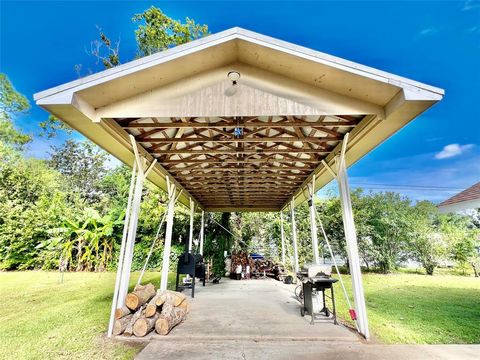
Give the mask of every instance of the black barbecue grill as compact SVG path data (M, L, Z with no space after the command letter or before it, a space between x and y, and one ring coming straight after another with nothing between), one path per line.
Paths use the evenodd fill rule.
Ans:
M300 311L302 318L307 312L311 317L311 324L314 325L315 315L323 314L329 318L332 313L334 324L337 325L335 300L334 293L334 288L333 284L339 280L330 277L331 271L324 271L328 268L324 266L312 266L297 272L297 277L302 284L303 298L303 302ZM313 298L317 296L319 291L322 293L323 307L318 313L314 313L313 304ZM327 307L326 298L332 299L332 308L331 310ZM330 296L326 294L326 289L330 289Z

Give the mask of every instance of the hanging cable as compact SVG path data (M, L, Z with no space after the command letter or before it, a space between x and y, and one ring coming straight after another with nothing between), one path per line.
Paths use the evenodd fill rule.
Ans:
M141 272L136 284L137 286L140 285L142 279L146 269L148 263L151 256L153 252L156 241L159 238L159 234L164 223L166 216L167 212L165 212L161 221L160 225L159 225L155 236L152 242L150 250L148 254Z
M343 293L348 305L349 309L349 313L352 319L352 321L353 319L358 332L359 328L357 322L356 315L355 311L352 306L344 284L343 280L336 261L334 256L333 251L331 246L319 215L318 212L315 206L315 213L319 224L328 249L331 257L342 287Z
M136 284L137 286L140 285L141 281L143 277L150 258L153 252L156 242L159 237L161 229L165 221L167 213L167 211L165 211L159 226L158 227L156 234L153 240L148 254L141 272ZM176 204L176 202L180 196L183 190L182 189L174 200Z
M218 225L227 232L234 237L236 236L232 233L232 232L227 229L217 221L212 217L214 216L211 216L210 219ZM246 242L240 239L237 240L245 245L247 245Z

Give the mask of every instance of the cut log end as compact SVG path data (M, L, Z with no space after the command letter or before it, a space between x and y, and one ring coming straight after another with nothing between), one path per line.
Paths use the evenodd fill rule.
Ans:
M133 293L129 293L128 295L127 293L126 302L125 300L126 306L130 309L135 310L139 307L140 301L140 299L137 294Z
M158 315L155 316L151 318L147 318L143 317L138 319L135 323L133 327L133 331L134 335L138 337L142 337L149 333L155 326L156 322L158 318Z
M159 318L156 322L155 326L155 330L158 334L163 335L167 335L169 332L169 328L168 321L164 318Z
M133 316L134 315L128 315L116 320L114 324L113 331L113 335L121 335L125 331L127 327L130 323Z
M153 284L148 284L144 286L140 285L136 286L134 292L127 294L125 302L126 306L130 309L135 311L141 306L148 302L151 298L155 296L155 289Z
M144 313L145 317L149 318L154 316L156 314L157 310L157 305L153 304L148 304L145 309Z
M177 325L184 321L186 314L185 310L178 307L174 307L173 304L166 303L163 307L162 312L155 324L155 329L158 334L162 335L166 335Z
M115 319L117 319L117 320L131 314L131 310L126 306L125 306L121 308L117 308L115 311Z

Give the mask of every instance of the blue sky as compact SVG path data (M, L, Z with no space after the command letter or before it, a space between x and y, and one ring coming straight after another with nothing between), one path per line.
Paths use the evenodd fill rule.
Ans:
M90 69L95 72L103 68L85 53L91 41L98 37L96 26L100 26L113 40L121 39L120 51L122 63L131 59L135 56L134 25L131 21L132 16L155 4L170 16L177 19L192 18L199 22L208 24L212 33L238 26L308 47L445 89L446 95L443 101L425 113L353 166L350 171L351 185L380 190L396 190L416 199L439 201L480 180L480 1L435 1L313 2L271 2L267 1L215 2L198 1L156 2L118 2L68 1L50 2L0 1L0 70L7 74L17 89L31 100L32 108L28 115L16 120L18 126L32 134L38 133L38 122L47 118L47 113L33 105L32 93L78 78L73 65L82 64L84 74ZM29 154L39 157L45 157L51 144L63 141L64 135L52 141L35 136L35 141L30 145Z

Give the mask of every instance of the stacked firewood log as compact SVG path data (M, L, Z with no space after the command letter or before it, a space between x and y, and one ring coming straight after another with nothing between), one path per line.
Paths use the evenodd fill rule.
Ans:
M236 273L237 267L240 266L242 267L242 273L246 271L247 264L250 268L250 274L251 278L271 277L277 280L282 281L287 274L287 272L283 264L277 263L271 260L265 259L252 259L247 252L239 252L231 255L230 270L230 277L234 279L240 279L245 277L238 277Z
M184 321L190 308L185 295L181 293L167 290L163 291L160 290L156 291L153 284L137 285L133 292L128 294L125 301L125 306L116 310L113 334L118 335L143 337L154 330L161 335L166 335L177 325Z

